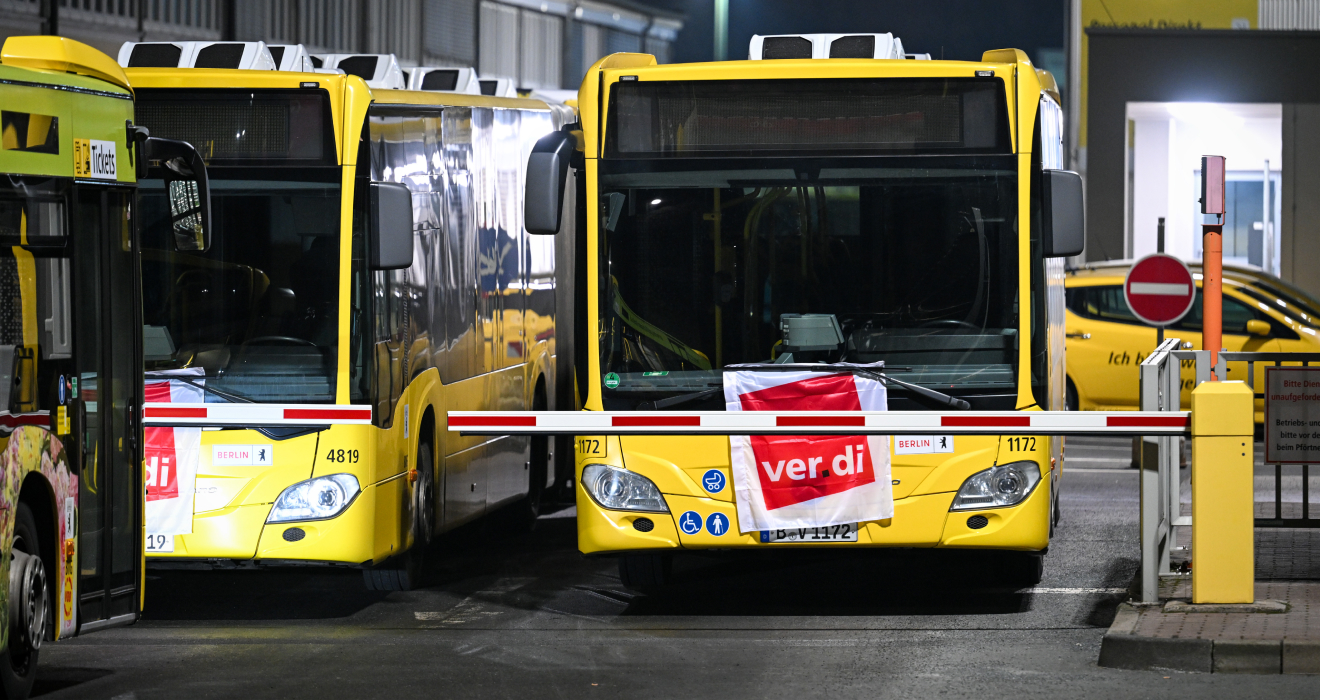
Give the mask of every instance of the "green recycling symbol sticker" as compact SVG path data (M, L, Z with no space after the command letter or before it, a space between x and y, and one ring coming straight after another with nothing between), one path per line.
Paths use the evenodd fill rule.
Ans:
M607 389L616 389L620 384L620 378L618 374L613 372L607 373L604 378L604 384Z

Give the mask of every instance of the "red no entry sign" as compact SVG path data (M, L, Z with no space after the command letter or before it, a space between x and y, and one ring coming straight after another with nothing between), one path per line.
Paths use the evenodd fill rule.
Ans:
M1136 262L1128 273L1124 287L1126 301L1136 316L1146 323L1157 326L1166 326L1179 320L1191 309L1194 299L1195 283L1189 268L1178 258L1160 252L1145 257Z

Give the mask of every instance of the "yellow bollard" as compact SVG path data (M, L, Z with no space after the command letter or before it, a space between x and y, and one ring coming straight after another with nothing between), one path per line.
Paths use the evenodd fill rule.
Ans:
M1254 603L1254 552L1253 437L1254 429L1253 392L1242 382L1205 382L1192 391L1191 412L1192 454L1191 475L1192 497L1192 600L1194 604Z

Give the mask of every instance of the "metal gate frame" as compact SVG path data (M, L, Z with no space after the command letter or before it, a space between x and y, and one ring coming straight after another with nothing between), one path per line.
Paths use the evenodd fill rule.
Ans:
M1143 437L1140 459L1140 505L1141 579L1139 595L1140 602L1157 603L1159 576L1172 575L1170 554L1176 547L1176 526L1191 526L1193 517L1181 513L1180 453L1181 447L1178 436ZM1209 351L1182 350L1179 338L1168 338L1142 362L1140 369L1140 410L1152 413L1181 411L1182 363L1191 360L1194 370L1194 387L1211 379ZM1221 351L1215 369L1216 376L1227 377L1227 362L1247 362L1246 382L1256 398L1264 398L1263 394L1255 393L1255 373L1258 362L1280 367L1285 362L1308 366L1312 363L1320 363L1320 353L1244 352ZM1302 464L1302 518L1282 518L1282 481L1284 464L1275 463L1275 514L1273 518L1254 518L1255 527L1282 528L1320 528L1320 518L1309 518L1309 468Z

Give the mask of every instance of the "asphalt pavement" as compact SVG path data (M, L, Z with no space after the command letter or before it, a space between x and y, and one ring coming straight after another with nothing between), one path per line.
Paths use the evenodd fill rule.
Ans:
M46 698L504 698L769 698L1084 697L1320 697L1320 676L1241 676L1102 669L1096 665L1101 641L1137 567L1137 472L1129 468L1131 442L1119 439L1071 438L1063 485L1063 517L1052 542L1042 584L1024 591L1000 587L988 573L988 562L972 553L901 550L717 552L679 558L674 585L659 594L639 595L620 586L613 560L586 558L577 553L572 507L546 514L531 535L516 533L500 517L441 538L424 590L390 594L366 592L358 572L297 569L269 571L149 572L145 617L140 623L45 646L35 696Z

